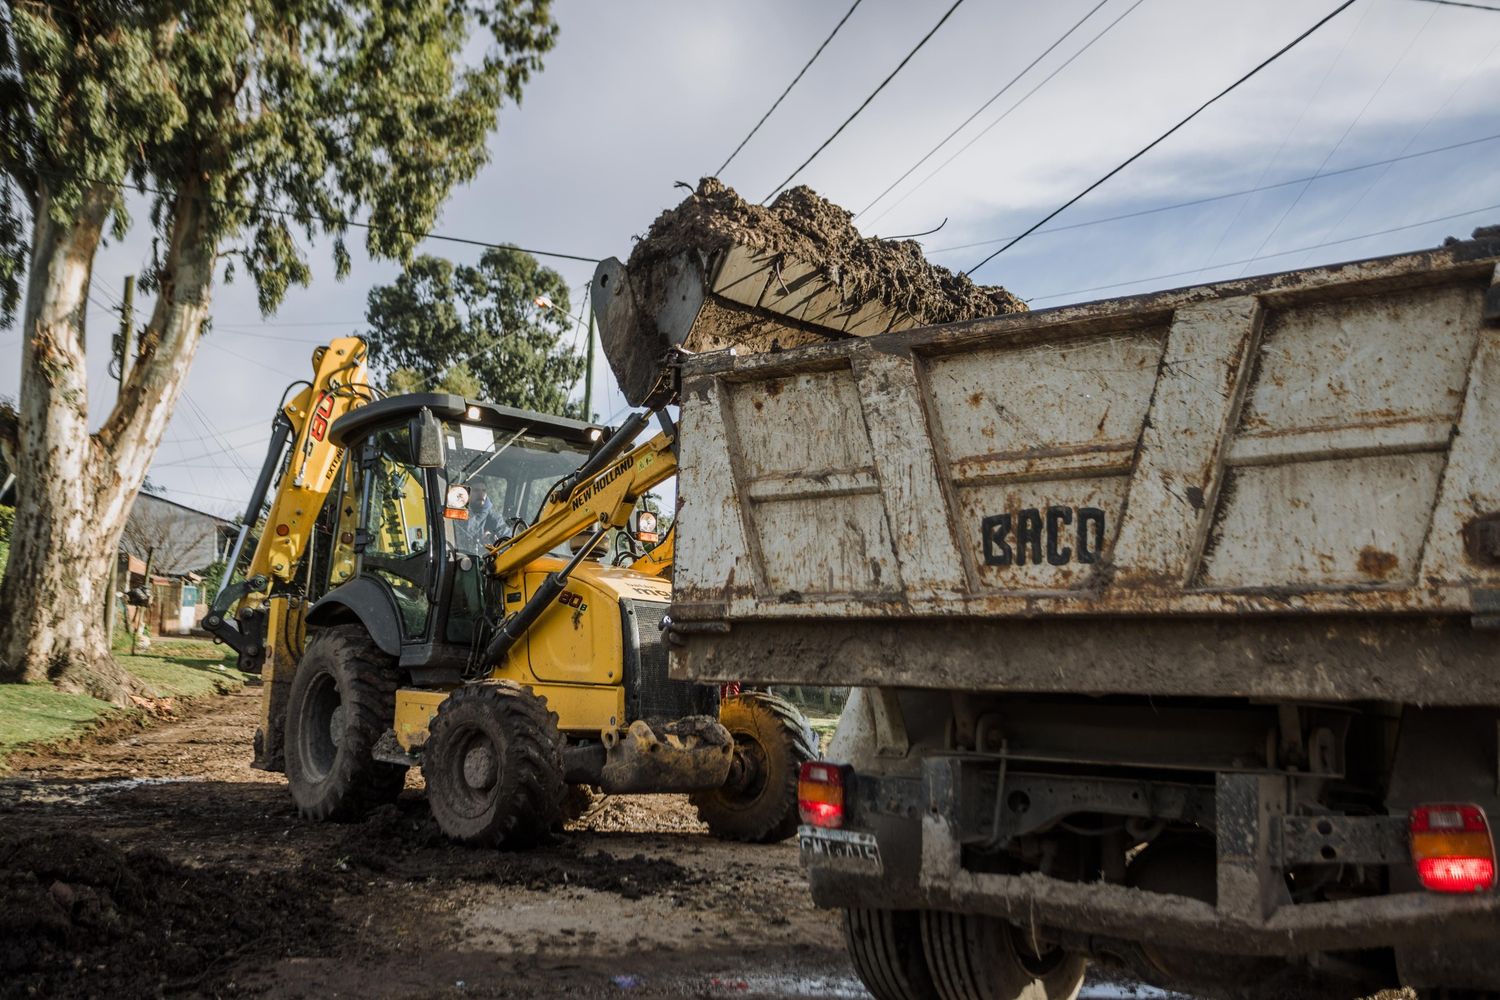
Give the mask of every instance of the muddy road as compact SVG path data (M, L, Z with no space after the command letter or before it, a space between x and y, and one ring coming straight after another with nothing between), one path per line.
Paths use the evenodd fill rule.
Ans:
M447 844L431 822L415 778L399 802L354 825L317 825L297 818L280 777L246 767L258 690L198 703L184 718L145 728L124 724L67 750L11 758L9 776L0 782L0 993L7 996L538 997L865 997L844 956L836 919L811 907L792 844L750 848L708 838L682 796L607 799L549 847L518 853L474 850ZM1100 984L1087 995L1129 997L1135 990Z

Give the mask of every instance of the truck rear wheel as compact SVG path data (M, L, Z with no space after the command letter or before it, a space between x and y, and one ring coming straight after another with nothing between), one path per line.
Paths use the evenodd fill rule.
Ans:
M361 625L340 625L316 631L310 640L291 685L286 716L285 768L292 796L300 814L309 819L346 821L360 818L371 808L394 801L404 786L406 767L375 761L370 752L394 719L394 693L398 684L396 663L378 648Z
M877 1000L936 1000L939 996L923 948L918 911L851 908L844 911L843 925L847 951L861 981Z
M1031 941L1021 929L1003 920L988 916L922 910L921 919L924 948L928 966L942 1000L1073 1000L1082 988L1087 962L1082 956Z
M770 843L785 840L796 832L798 821L797 784L801 764L817 758L818 748L815 734L801 713L786 700L763 692L751 692L725 699L720 705L719 720L734 738L734 758L728 782L720 788L694 793L691 798L701 820L707 824L711 834L719 838L756 843Z
M548 710L545 700L517 683L502 681L466 685L455 690L440 704L423 752L423 771L431 811L445 835L464 844L489 847L526 847L545 838L561 818L565 787L557 716Z

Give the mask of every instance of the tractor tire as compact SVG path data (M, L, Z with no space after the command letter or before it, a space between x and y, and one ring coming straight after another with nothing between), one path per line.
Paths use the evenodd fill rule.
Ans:
M561 817L565 787L557 716L549 711L545 700L522 686L505 680L466 685L453 691L440 705L424 749L422 766L430 808L443 834L460 843L484 847L526 847L546 839Z
M406 767L373 760L371 752L377 741L392 726L398 674L395 660L381 651L361 625L339 625L315 632L299 664L288 695L285 728L285 770L293 799L301 816L315 820L349 821L361 818L371 809L394 801L404 787Z
M751 692L724 699L720 706L719 720L736 742L730 780L721 788L692 793L690 800L714 837L757 844L783 841L795 833L799 822L797 789L800 765L818 757L818 741L808 722L795 707L783 699L764 692Z
M1075 1000L1083 984L1087 963L1083 956L1058 949L1044 949L1038 955L1027 942L1025 932L1007 921L985 915L922 911L920 915L926 961L941 1000Z
M851 908L844 910L843 928L848 954L859 978L876 1000L940 1000L923 948L920 914L916 911Z

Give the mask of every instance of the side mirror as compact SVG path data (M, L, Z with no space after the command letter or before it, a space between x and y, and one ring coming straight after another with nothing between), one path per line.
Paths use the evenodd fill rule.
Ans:
M414 459L416 465L421 468L444 468L446 459L442 424L428 408L423 407L418 415L413 439Z

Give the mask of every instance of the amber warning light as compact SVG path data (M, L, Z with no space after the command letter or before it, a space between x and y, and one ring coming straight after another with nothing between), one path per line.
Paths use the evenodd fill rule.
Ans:
M803 763L800 770L798 788L799 810L802 821L813 826L827 828L838 828L842 826L845 812L844 800L847 768L840 765L814 761Z
M1412 859L1423 886L1430 891L1446 893L1473 893L1491 891L1495 885L1495 856L1491 833L1484 811L1475 804L1419 804L1410 813L1410 847Z

